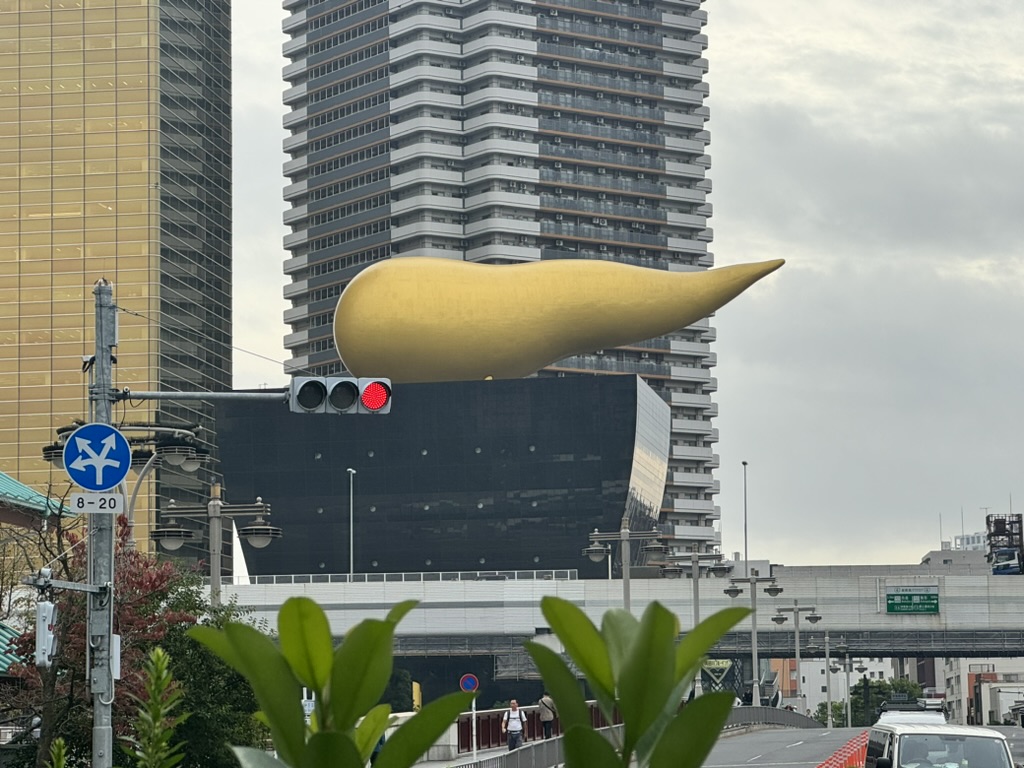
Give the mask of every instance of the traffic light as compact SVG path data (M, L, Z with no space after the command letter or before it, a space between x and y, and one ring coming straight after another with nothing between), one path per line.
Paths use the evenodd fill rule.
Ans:
M52 658L57 654L57 641L55 632L57 619L57 609L54 603L46 601L39 601L36 605L36 634L35 663L37 667L44 668L50 667Z
M390 380L381 378L296 377L292 380L289 395L289 408L294 413L333 413L338 414L361 413L371 413L384 414L390 412L392 391Z

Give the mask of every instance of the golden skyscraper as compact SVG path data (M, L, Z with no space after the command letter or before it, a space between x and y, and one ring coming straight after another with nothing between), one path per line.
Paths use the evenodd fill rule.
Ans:
M103 277L114 283L114 299L120 310L114 386L143 390L227 389L231 380L230 123L230 12L225 0L0 0L0 469L37 490L63 494L69 486L63 471L43 460L41 450L55 440L55 429L78 419L89 420L87 362L94 353L94 282ZM202 403L140 403L125 403L114 412L114 423L209 424L210 409ZM153 492L181 500L201 497L200 482L162 469L142 495L150 517Z

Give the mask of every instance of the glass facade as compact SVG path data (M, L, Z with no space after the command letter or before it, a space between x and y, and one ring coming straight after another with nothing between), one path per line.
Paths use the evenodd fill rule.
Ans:
M353 469L354 568L356 573L470 570L575 569L594 578L607 575L607 566L581 556L591 530L617 531L625 519L634 530L649 530L655 525L668 454L669 408L637 377L566 378L408 385L396 391L393 409L387 416L294 415L275 402L219 402L220 448L228 502L249 503L258 495L273 506L272 524L282 527L285 536L264 550L245 549L251 574L336 574L349 572L349 468ZM643 563L643 549L634 546L635 563Z
M94 354L94 284L101 276L111 281L120 313L114 385L138 390L227 388L230 384L230 98L229 3L215 0L0 0L0 469L37 490L67 491L67 477L41 459L41 449L54 441L54 428L88 417L88 378L82 363ZM198 404L174 407L144 402L114 413L116 422L194 423L211 410ZM178 497L187 498L199 489L186 483ZM158 483L183 484L157 473Z

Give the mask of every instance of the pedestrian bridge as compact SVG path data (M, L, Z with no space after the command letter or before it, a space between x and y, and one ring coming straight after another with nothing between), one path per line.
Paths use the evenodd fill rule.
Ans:
M801 654L823 657L826 632L833 648L842 640L850 655L885 657L1024 657L1024 576L993 576L961 566L928 569L923 566L847 566L843 567L776 567L776 583L783 591L774 597L764 592L764 583L757 584L757 637L760 656L792 658L796 644L792 609L782 626L770 620L780 608L813 606L821 621L812 626L801 611ZM287 598L301 594L315 600L325 609L333 632L339 637L364 617L381 617L396 603L414 598L420 605L397 626L396 655L484 655L521 653L522 641L538 637L555 644L539 607L542 596L554 595L575 603L597 624L605 610L623 607L623 586L620 580L580 580L570 571L519 571L495 573L333 575L249 577L258 583L223 585L224 600L233 597L275 627L278 609ZM695 587L692 579L631 579L631 608L638 616L649 602L658 601L679 615L683 632L693 627ZM704 617L729 606L751 605L749 580L708 577L696 580L699 614ZM749 653L752 621L748 618L716 646L711 656L734 657ZM735 600L722 592L731 583L744 590Z

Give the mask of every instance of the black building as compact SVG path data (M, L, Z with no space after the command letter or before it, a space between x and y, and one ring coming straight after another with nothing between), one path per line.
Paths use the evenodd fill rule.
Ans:
M296 414L277 402L225 401L217 404L218 434L227 501L235 503L251 502L258 495L273 506L273 523L284 530L284 537L263 550L245 549L251 575L349 573L349 497L354 500L354 573L577 569L581 576L601 577L608 567L581 556L592 530L617 531L624 522L633 530L648 530L656 524L663 493L669 446L670 407L636 376L584 377L408 385L396 387L390 415ZM635 547L634 563L643 563L643 548Z

